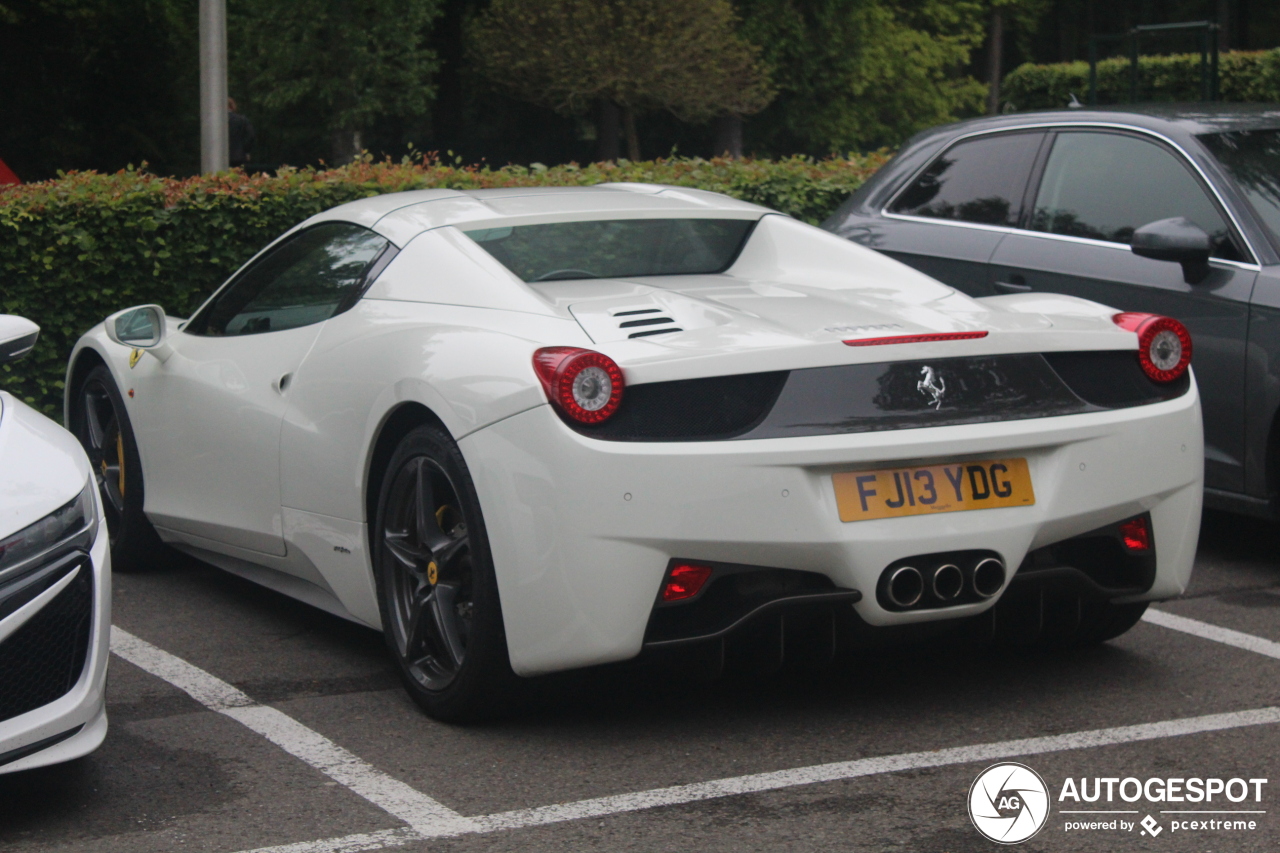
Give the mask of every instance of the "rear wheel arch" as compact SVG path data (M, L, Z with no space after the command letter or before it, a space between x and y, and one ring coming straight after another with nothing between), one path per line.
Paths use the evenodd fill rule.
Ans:
M423 425L433 425L448 435L452 435L441 418L425 405L415 402L406 402L392 409L385 417L378 431L371 450L365 476L364 504L369 548L372 556L375 536L375 521L379 496L388 465L400 441L412 430Z

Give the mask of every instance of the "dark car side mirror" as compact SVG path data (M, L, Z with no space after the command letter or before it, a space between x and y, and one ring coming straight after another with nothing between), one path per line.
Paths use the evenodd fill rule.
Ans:
M1183 268L1185 282L1195 284L1204 280L1211 271L1208 262L1213 248L1212 239L1208 233L1184 217L1176 217L1149 223L1135 230L1131 242L1131 250L1134 254L1156 260L1179 262Z

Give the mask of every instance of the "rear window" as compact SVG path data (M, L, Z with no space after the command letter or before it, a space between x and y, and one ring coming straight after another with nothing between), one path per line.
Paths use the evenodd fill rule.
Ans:
M719 273L731 266L756 221L752 220L690 219L629 219L554 223L474 230L463 232L525 282L646 276Z
M893 203L890 212L930 218L1012 227L1018 226L1022 199L1043 134L1038 131L984 135L958 143L939 156Z

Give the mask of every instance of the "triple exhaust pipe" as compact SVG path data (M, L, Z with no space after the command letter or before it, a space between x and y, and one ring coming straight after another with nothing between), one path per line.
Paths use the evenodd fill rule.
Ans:
M910 563L900 563L887 568L881 584L882 597L895 609L906 610L921 607L934 607L988 599L997 594L1005 584L1006 574L1004 563L995 556L983 556L967 559L955 554L958 559L937 561L930 567L922 560L918 562L927 566L923 570Z

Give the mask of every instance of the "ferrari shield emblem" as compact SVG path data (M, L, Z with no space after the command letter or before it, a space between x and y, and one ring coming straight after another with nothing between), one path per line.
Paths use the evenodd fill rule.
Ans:
M427 567L427 577L428 581L431 585L435 585L438 581L438 567L436 561L431 561Z
M135 348L130 352L129 363L129 368L134 368L143 355L143 349Z

